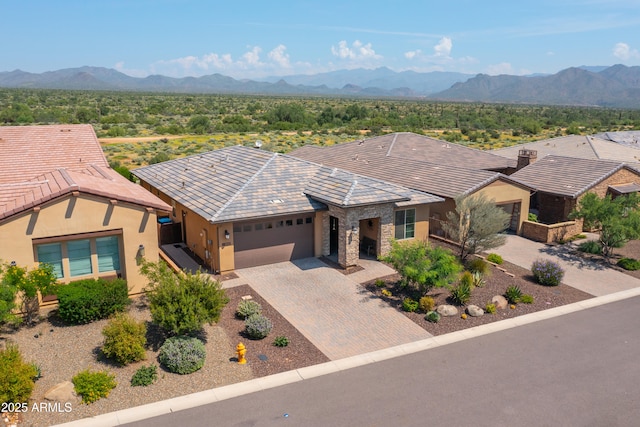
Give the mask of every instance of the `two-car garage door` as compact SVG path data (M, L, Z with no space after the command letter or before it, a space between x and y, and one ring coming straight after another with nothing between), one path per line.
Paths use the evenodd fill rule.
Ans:
M313 234L314 236L313 215L301 215L303 216L281 217L276 219L254 222L236 223L233 228L235 265L236 269L269 264L314 256Z

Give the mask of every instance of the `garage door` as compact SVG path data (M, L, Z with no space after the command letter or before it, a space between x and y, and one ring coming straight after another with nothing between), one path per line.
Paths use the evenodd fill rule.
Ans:
M498 207L502 208L506 213L510 215L510 219L508 229L510 231L517 231L519 224L520 214L520 210L521 202L516 202L518 203L513 203L498 205Z
M283 217L268 221L240 223L234 224L234 237L235 265L236 269L269 264L314 256L313 243L313 214L304 216Z

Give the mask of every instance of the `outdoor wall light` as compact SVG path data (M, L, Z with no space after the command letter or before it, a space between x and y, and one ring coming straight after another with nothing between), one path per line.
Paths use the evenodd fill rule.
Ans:
M225 239L228 239L226 240L230 239L230 234L228 230L225 230L224 235Z
M140 244L138 250L138 256L140 257L144 257L145 255L145 248L143 244Z
M10 264L10 266L15 267L17 265L16 261L11 261Z

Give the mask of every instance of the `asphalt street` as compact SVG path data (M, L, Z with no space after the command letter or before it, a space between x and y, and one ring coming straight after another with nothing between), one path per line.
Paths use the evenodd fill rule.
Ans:
M347 426L640 426L640 320L639 316L640 296L404 356L239 397L130 424L135 426Z

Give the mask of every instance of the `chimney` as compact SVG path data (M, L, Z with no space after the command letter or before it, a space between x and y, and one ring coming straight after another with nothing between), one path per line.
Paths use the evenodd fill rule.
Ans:
M517 166L516 170L519 170L533 163L537 160L537 151L528 149L520 149L518 155Z

